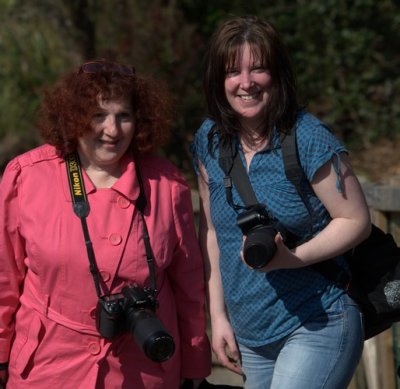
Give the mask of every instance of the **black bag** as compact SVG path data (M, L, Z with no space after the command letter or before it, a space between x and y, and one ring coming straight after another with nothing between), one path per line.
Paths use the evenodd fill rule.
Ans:
M365 320L365 339L372 337L389 328L395 322L400 321L400 249L396 244L391 234L387 234L373 224L370 236L367 239L345 255L351 271L351 280L348 290L349 295L359 304L364 314Z
M341 278L340 284L359 305L364 315L365 327L365 339L368 339L391 327L393 323L400 321L400 249L394 240L392 235L385 232L372 223L370 236L360 244L344 254L352 275L346 276L336 263L332 261L326 261L313 265L315 269L334 282ZM304 202L304 197L301 187L301 182L308 181L300 164L298 157L295 129L281 138L282 154L287 178L292 182Z
M351 272L350 276L332 260L324 261L310 266L333 282L344 288L347 292L359 305L364 315L365 329L365 339L368 339L391 327L393 323L400 321L400 249L391 235L384 232L373 224L371 234L367 239L344 255L348 263ZM248 198L255 198L254 193L242 164L237 162L240 158L232 145L221 144L220 149L220 156L219 163L226 176L224 181L227 192L227 199L231 195L229 185L232 185L232 179L245 204L248 205ZM295 130L283 136L281 140L283 161L287 178L296 188L310 215L310 220L312 223L311 212L302 189L303 182L309 185L308 181L300 164L298 158Z
M358 303L364 315L365 329L365 339L368 339L391 327L394 322L400 321L400 249L391 235L384 232L376 226L372 225L371 233L369 237L353 249L344 254L351 272L351 276L346 273L333 261L325 261L312 265L313 268L338 285L346 290L349 295Z

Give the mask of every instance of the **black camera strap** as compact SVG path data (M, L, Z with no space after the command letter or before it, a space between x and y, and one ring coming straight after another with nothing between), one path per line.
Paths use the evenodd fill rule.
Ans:
M90 271L94 280L97 296L101 296L99 277L99 273L92 244L89 233L86 218L90 211L89 203L88 203L81 170L79 156L75 153L71 153L65 157L66 163L67 173L71 195L73 203L73 209L76 215L80 218L89 262Z
M248 175L242 162L234 138L229 143L225 142L221 142L219 147L219 164L225 174L224 181L224 186L225 188L227 201L230 206L236 210L245 208L249 209L258 204L257 198L251 185ZM237 190L244 203L245 207L243 207L233 202L232 189L234 183Z
M90 237L86 219L90 212L90 208L86 194L79 156L77 153L71 153L65 157L67 173L73 206L74 213L80 218L89 262L89 266L94 282L97 295L99 298L101 297L100 278L92 243ZM144 215L144 211L147 204L142 180L137 161L135 161L136 174L138 179L140 190L137 202L137 207L142 217L143 233L146 255L150 276L152 293L157 294L155 268L148 230Z
M308 212L309 216L308 225L308 229L311 234L313 223L313 212L308 200L304 193L302 189L302 183L306 183L309 187L310 186L307 178L302 168L301 167L298 155L296 137L296 132L294 127L290 132L286 134L282 134L281 139L282 157L284 165L285 174L288 180L295 186L296 190Z
M140 190L139 195L136 202L138 208L142 219L142 231L146 254L146 258L149 270L150 278L151 282L151 286L154 296L157 292L156 281L155 267L153 253L150 242L150 238L147 226L144 215L145 207L146 209L147 202L145 194L144 187L137 160L133 157L134 158L136 174L138 181Z
M240 157L236 143L233 137L230 142L221 142L219 146L219 164L221 168L225 173L224 182L226 193L227 203L236 210L242 208L233 202L232 189L232 184L234 184L247 209L254 207L258 202L247 173ZM302 201L306 208L309 215L308 224L309 233L311 234L313 223L313 213L308 201L301 188L302 182L308 182L303 171L299 166L295 130L281 136L281 140L282 154L286 177L295 187Z

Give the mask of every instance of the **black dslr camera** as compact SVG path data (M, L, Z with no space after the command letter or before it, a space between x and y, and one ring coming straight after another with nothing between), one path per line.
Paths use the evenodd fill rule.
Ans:
M237 218L237 225L241 228L242 232L246 237L243 248L243 257L247 265L254 269L260 269L266 266L271 260L275 254L277 248L274 239L276 234L280 232L284 241L286 241L287 233L283 226L270 216L264 204L257 204L245 211L239 214Z
M99 298L97 306L96 319L96 327L100 334L105 338L111 338L124 332L130 332L137 344L152 361L157 362L163 362L169 359L173 354L175 350L175 345L173 339L155 314L158 303L155 297L153 290L148 288L142 288L135 284L133 285L124 287L121 294L116 294Z

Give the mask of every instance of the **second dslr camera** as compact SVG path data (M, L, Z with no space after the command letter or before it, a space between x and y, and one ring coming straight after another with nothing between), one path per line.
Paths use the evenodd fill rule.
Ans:
M276 234L280 232L285 242L287 233L281 224L272 218L269 214L264 204L257 204L245 211L239 214L237 218L237 224L241 229L242 232L246 237L243 248L243 256L244 260L248 266L254 269L260 269L266 266L272 259L277 249L274 239Z

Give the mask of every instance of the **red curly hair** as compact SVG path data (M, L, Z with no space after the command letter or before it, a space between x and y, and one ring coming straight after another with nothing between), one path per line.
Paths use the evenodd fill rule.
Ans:
M172 120L172 100L163 83L150 78L140 77L133 73L118 72L118 68L129 69L126 67L106 60L92 61L101 65L97 71L88 73L82 70L84 65L62 77L53 88L46 91L39 110L37 125L45 142L55 146L61 156L77 150L77 139L84 134L92 131L91 123L93 115L98 107L98 100L100 95L102 100L130 100L135 119L135 131L131 147L138 153L153 151L167 141Z

